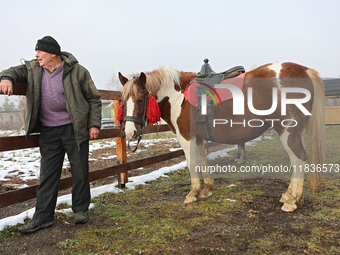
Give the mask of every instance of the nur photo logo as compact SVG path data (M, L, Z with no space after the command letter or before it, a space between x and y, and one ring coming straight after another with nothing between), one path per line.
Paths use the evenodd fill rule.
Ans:
M215 107L217 104L216 97L222 106L222 102L220 96L217 90L218 88L220 93L224 93L222 89L226 89L231 92L233 101L233 115L245 115L245 105L247 106L249 111L255 115L260 116L269 116L277 110L278 104L278 98L280 95L280 100L281 116L287 116L287 104L295 105L304 115L308 116L312 114L305 108L303 104L308 102L311 98L311 94L309 90L297 87L285 87L281 88L275 87L272 88L272 106L268 109L262 110L254 108L253 97L253 87L247 87L247 101L245 104L245 97L242 90L237 86L229 84L215 84L215 88L203 83L199 83L207 88L202 87L198 88L206 93L201 94L201 115L207 115L207 107L208 95L214 101ZM264 125L264 121L271 122L271 126L273 127L275 121L280 121L279 119L251 119L247 121L248 126L253 127L260 127ZM246 125L246 119L242 122L233 122L232 119L229 121L225 119L213 119L213 126L230 123L231 126L237 124ZM285 119L281 121L281 125L287 127L293 127L298 124L296 120L292 119ZM304 96L301 98L288 98L288 93L298 93ZM257 122L259 123L257 125L253 124ZM290 123L287 125L284 123Z

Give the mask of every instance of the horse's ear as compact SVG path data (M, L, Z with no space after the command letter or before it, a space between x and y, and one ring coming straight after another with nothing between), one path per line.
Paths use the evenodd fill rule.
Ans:
M141 86L145 89L146 77L146 76L142 71L139 77L139 82Z
M119 79L121 83L123 86L127 83L128 79L125 77L119 72Z

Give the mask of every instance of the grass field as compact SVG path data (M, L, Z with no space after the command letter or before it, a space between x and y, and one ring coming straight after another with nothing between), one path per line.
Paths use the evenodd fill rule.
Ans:
M106 193L94 200L96 207L89 211L89 222L81 226L68 225L64 222L71 222L73 216L57 215L56 223L52 228L30 235L22 235L17 232L18 225L1 232L2 243L0 247L20 245L24 242L45 243L40 252L27 254L340 254L340 232L339 228L340 210L340 183L338 179L324 179L319 192L316 196L311 193L308 179L305 183L305 194L304 203L293 213L281 212L279 198L287 189L289 182L288 178L216 178L214 194L210 198L186 205L182 203L190 189L190 177L187 169L182 169L150 183L118 194ZM272 139L264 139L255 146L246 146L247 156L246 165L250 166L258 164L289 164L289 160L276 134ZM340 140L340 127L330 126L325 129L327 133L326 148L326 164L339 164ZM236 151L231 153L231 157L215 160L226 164L232 164ZM6 249L7 254L15 254Z

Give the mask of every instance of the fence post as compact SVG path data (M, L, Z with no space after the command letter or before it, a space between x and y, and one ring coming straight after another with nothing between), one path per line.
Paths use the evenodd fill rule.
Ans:
M117 159L120 164L127 162L126 145L126 138L124 137L116 137L116 145ZM123 173L118 174L118 187L121 188L125 188L125 185L128 181L128 176L127 172L123 172ZM115 126L120 126L120 124L117 119L116 117L118 114L118 110L120 106L120 101L118 100L114 100L115 123Z

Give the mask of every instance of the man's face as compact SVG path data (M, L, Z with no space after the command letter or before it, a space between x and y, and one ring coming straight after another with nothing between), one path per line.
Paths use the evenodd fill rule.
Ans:
M40 50L37 50L36 52L36 56L34 56L38 59L39 63L40 66L43 67L47 68L51 62L53 62L55 55L55 54L48 53Z

